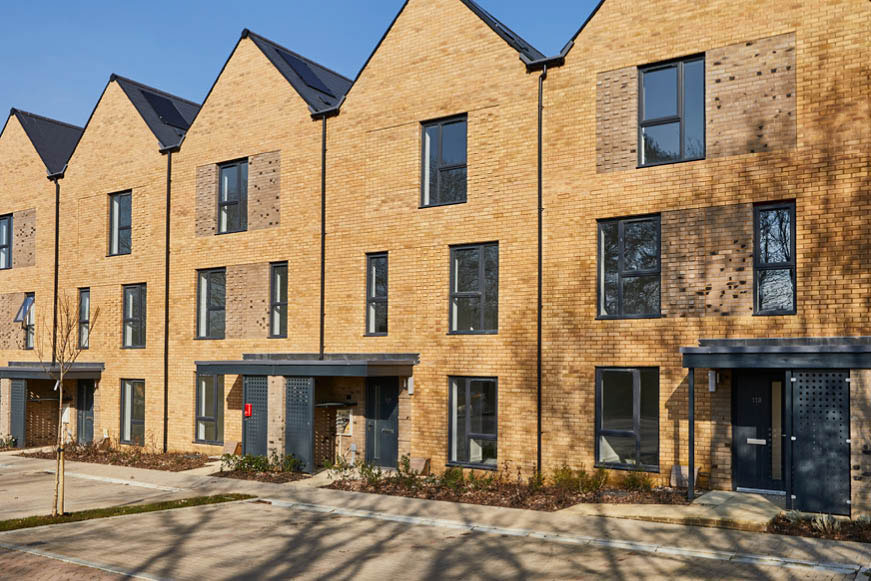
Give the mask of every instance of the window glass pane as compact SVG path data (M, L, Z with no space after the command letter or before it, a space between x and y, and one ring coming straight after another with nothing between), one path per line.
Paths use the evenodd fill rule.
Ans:
M79 317L81 321L86 321L89 319L90 301L90 295L89 291L82 290L80 293L80 308Z
M125 310L124 314L125 318L134 318L139 316L140 312L140 307L138 299L138 288L126 288L124 291L125 297L124 295Z
M222 310L225 306L225 272L214 272L209 274L209 294L209 307L213 309L217 308Z
M387 319L388 305L384 302L371 302L369 305L369 333L388 333Z
M648 120L677 115L677 66L645 72L642 76L643 82L643 102L644 120Z
M273 301L278 302L287 302L287 265L277 265L273 267Z
M124 323L124 341L123 343L125 347L129 347L135 345L134 330L134 324L128 321Z
M467 138L466 133L466 121L459 121L444 125L442 132L442 161L444 165L453 165L466 163Z
M634 430L633 417L634 402L633 397L633 373L628 371L604 370L601 373L601 429L606 430L621 430L630 431Z
M759 220L758 247L760 264L779 263L788 263L792 261L791 242L791 211L787 208L776 209L759 211Z
M242 206L238 202L227 205L221 206L219 214L220 230L222 233L239 231L243 229L241 226Z
M287 305L274 305L272 313L272 334L275 336L286 336L287 332Z
M214 413L216 408L215 387L214 376L201 376L200 381L200 408L198 411L198 415L206 417L214 417Z
M119 231L117 237L118 243L117 254L130 254L132 250L132 232L129 228Z
M453 380L453 398L454 408L452 411L453 426L452 441L452 460L458 462L468 462L468 441L466 427L467 416L466 393L466 380Z
M125 441L130 441L130 429L132 417L132 387L130 382L124 382L122 386L122 397L123 401L121 439Z
M484 307L484 329L489 330L496 330L498 327L498 245L489 245L484 247L485 273L485 281L486 301Z
M704 60L687 62L684 66L684 154L685 158L699 158L705 156L705 146L704 125L705 121L704 98Z
M613 464L636 465L636 440L634 436L611 435L599 435L599 455L598 462L602 463Z
M441 179L439 197L439 203L448 203L465 201L466 197L466 189L467 169L463 167L449 170L442 170L440 176Z
M680 122L663 124L642 128L642 164L652 164L680 160Z
M196 440L205 440L205 432L206 428L205 427L207 422L198 420L196 423L197 428L196 429Z
M599 247L600 281L601 286L600 291L600 315L619 315L618 298L619 225L617 221L599 224Z
M659 225L657 220L646 220L642 221L629 221L624 224L624 271L647 270L653 270L657 268L659 263L659 247L658 243Z
M469 457L467 461L474 464L481 464L491 466L497 466L497 440L470 438L468 445Z
M248 176L248 163L249 162L245 161L239 164L240 184L240 199L245 200L247 196Z
M134 423L131 427L131 443L140 446L144 446L145 442L145 428L144 423Z
M480 256L479 249L477 248L458 249L454 250L454 256L455 292L480 292L479 267L479 260Z
M218 375L216 382L216 411L215 434L215 441L223 441L224 411L224 375Z
M132 221L131 205L132 197L130 194L122 194L115 197L117 198L119 210L118 213L118 226L122 228L130 228Z
M387 258L382 256L377 257L370 257L370 293L370 297L387 297Z
M210 311L208 315L209 325L209 330L208 337L219 338L224 337L225 329L225 311L220 310L218 311Z
M9 217L5 217L0 220L0 244L7 245L9 244L9 236L10 232L9 227Z
M623 278L623 315L655 315L660 313L660 274L654 275Z
M471 433L482 434L497 435L497 419L496 386L495 382L490 380L469 380L470 389L471 413Z
M481 297L455 297L453 301L453 331L476 331L480 330L481 318Z
M208 273L200 273L199 278L198 318L198 328L197 332L198 336L203 337L207 335L207 310L209 290L208 278L209 280Z
M640 464L655 466L659 465L658 452L658 428L659 406L659 386L658 369L648 369L640 369Z
M145 386L143 382L133 382L133 419L136 420L144 421L145 417Z
M778 269L776 270L757 270L758 286L757 294L758 306L757 311L794 311L794 286L790 269Z
M9 246L0 247L0 269L5 269L11 266L9 259Z
M239 165L235 165L223 166L220 171L221 175L220 197L220 201L224 202L231 201L238 201L240 198L240 190L239 186L240 172Z
M424 148L423 157L424 169L423 173L424 177L424 187L423 204L426 205L433 203L438 203L437 182L438 168L438 140L439 126L430 126L425 129L424 134Z
M89 348L89 326L85 323L80 326L79 332L80 342L80 346L83 348Z

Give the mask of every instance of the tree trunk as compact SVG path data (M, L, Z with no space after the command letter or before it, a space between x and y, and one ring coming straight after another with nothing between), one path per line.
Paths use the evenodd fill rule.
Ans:
M64 460L65 440L63 432L61 430L60 439L59 464L59 493L58 510L60 515L64 515L64 476L65 464ZM63 386L64 376L63 367L61 367L60 374L60 380L58 388L61 407L61 411L63 407Z

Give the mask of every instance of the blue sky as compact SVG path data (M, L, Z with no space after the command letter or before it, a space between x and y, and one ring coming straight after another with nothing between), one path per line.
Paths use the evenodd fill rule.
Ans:
M6 25L0 39L0 115L15 107L83 126L112 72L199 102L204 98L242 31L246 27L353 79L402 5L404 0L332 0L328 2L304 2L300 0L231 2L223 0L164 0L134 1L112 0L51 0L26 2L18 0L5 3L3 10ZM556 54L572 36L596 5L598 0L539 0L531 5L527 0L478 0L484 8L547 55Z

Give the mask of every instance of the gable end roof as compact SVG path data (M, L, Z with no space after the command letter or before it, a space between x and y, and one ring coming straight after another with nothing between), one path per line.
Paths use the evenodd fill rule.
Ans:
M83 131L80 127L17 109L13 108L9 115L15 115L43 162L49 175L56 174L63 171Z
M522 56L531 61L537 61L546 58L544 54L539 51L528 42L510 29L472 0L459 0L464 4L495 32Z
M114 74L110 78L110 82L115 81L121 87L159 142L162 149L177 146L181 141L190 125L200 108L198 104L121 76Z

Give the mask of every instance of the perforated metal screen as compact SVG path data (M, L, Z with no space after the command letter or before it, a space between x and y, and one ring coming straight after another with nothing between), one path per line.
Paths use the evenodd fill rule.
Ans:
M26 380L20 379L13 379L11 382L11 424L10 428L11 432L11 436L15 438L17 447L22 448L25 446L25 428L26 406L27 393L26 386Z
M243 415L243 454L249 454L263 456L267 455L268 386L268 379L264 376L245 376L243 383L243 399L245 404L251 404L252 408L251 416L247 417Z
M303 471L310 473L314 470L314 451L313 447L314 437L314 378L308 377L286 377L286 411L285 440L286 454L291 454L303 462Z

